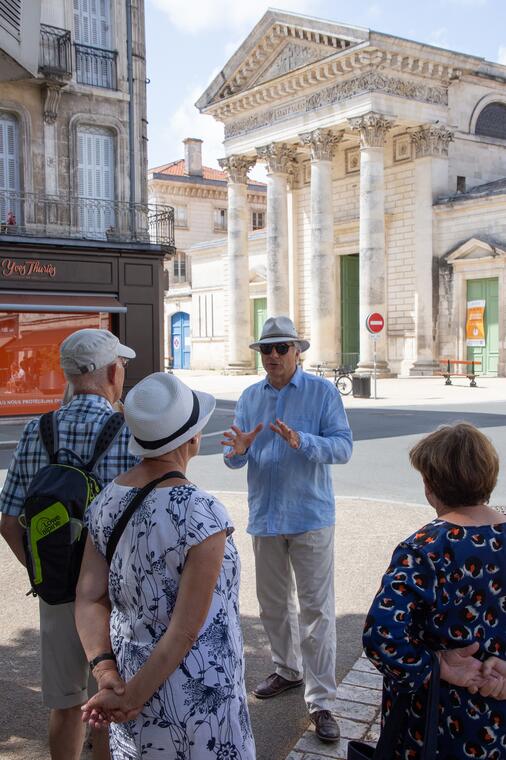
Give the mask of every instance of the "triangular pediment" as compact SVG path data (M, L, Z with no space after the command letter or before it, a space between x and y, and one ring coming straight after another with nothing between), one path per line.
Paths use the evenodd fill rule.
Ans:
M369 30L269 9L197 102L196 107L202 110L229 97L246 91L260 84L264 84L286 74L364 42L369 39Z
M453 264L459 261L468 260L473 260L488 259L500 257L506 257L506 250L498 245L473 237L453 250L446 258L448 263Z

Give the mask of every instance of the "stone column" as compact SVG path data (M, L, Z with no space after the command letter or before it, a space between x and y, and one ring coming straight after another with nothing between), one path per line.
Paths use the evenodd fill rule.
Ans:
M44 127L45 174L45 192L47 196L58 196L58 167L57 120L62 90L64 85L58 83L50 82L45 85L43 92L44 103L43 107Z
M381 313L387 322L386 307L386 284L384 198L384 147L386 134L394 124L380 114L371 112L366 115L349 120L351 127L360 133L360 220L359 243L360 353L359 370L370 374L373 367L373 341L365 325L368 314L375 312ZM380 375L389 375L387 360L387 323L377 340L377 370Z
M337 332L337 316L338 304L336 296L336 266L333 242L332 177L332 160L336 145L342 138L343 132L336 134L328 129L317 129L311 132L299 135L302 143L309 146L311 151L311 267L310 330L311 342L310 355L312 364L336 364L338 339Z
M257 160L253 157L235 155L219 160L219 164L228 175L228 250L227 254L228 272L226 287L226 299L228 315L228 370L238 372L251 370L253 366L252 354L249 345L251 341L249 285L248 242L249 220L247 198L247 173Z
M415 300L414 304L415 322L415 360L409 375L433 375L439 368L434 343L434 316L433 301L434 285L433 278L438 275L433 271L433 202L436 197L448 193L448 147L454 136L446 127L430 125L419 127L411 133L415 151L415 200L414 278Z
M272 143L257 149L257 156L266 162L268 175L267 192L266 244L267 254L267 313L269 317L289 314L290 301L289 296L288 230L287 191L288 176L292 172L295 161L295 148L285 144Z

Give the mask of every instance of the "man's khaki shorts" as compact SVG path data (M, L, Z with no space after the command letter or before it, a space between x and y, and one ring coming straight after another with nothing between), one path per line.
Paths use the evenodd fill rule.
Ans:
M40 621L42 697L44 706L54 709L64 709L84 704L97 690L96 683L91 676L88 663L76 629L73 602L59 605L49 605L39 598Z

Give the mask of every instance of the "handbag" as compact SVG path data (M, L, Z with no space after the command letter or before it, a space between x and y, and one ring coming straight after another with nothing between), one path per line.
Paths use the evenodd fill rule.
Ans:
M402 693L396 697L391 710L385 722L376 747L371 746L363 742L350 740L347 751L347 760L392 760L399 735L404 728L406 713L413 695L409 693ZM434 656L432 668L432 674L428 692L427 707L425 718L424 744L421 751L420 760L435 760L437 752L438 716L439 698L440 667L438 657Z
M114 552L121 537L129 521L134 513L149 493L163 480L176 478L181 479L186 479L185 475L178 471L171 471L148 483L134 496L113 528L106 546L106 560L109 566L110 566Z

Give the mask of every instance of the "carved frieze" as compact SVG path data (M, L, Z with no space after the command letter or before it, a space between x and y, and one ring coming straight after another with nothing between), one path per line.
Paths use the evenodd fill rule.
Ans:
M296 147L283 143L270 143L270 144L256 148L257 154L260 159L266 162L269 173L276 173L291 174L295 171L296 165Z
M432 86L409 80L390 77L376 71L372 71L322 89L305 97L291 100L290 102L225 124L225 138L229 139L291 118L301 113L306 113L340 102L347 100L357 95L367 92L379 92L422 102L426 102L441 105L448 105L448 88L444 86Z
M443 157L448 156L448 150L449 144L454 138L453 133L444 126L432 125L425 125L416 129L411 132L411 138L415 147L415 157L420 158L428 156Z
M354 118L348 120L351 128L359 133L360 139L361 147L365 148L374 147L383 147L385 142L386 134L393 125L392 121L377 113L370 112L362 116Z
M288 42L269 67L262 74L259 78L256 83L262 83L266 82L300 67L316 61L322 58L322 50L319 46L309 45L304 45L293 42ZM328 55L331 51L325 51L323 55Z
M344 135L344 131L336 133L329 129L317 129L310 132L302 133L298 135L302 143L310 147L312 160L332 160L336 146L340 141Z
M252 156L232 155L231 156L224 158L218 160L219 166L227 173L229 182L246 184L248 180L247 175L249 171L256 163L256 157Z

